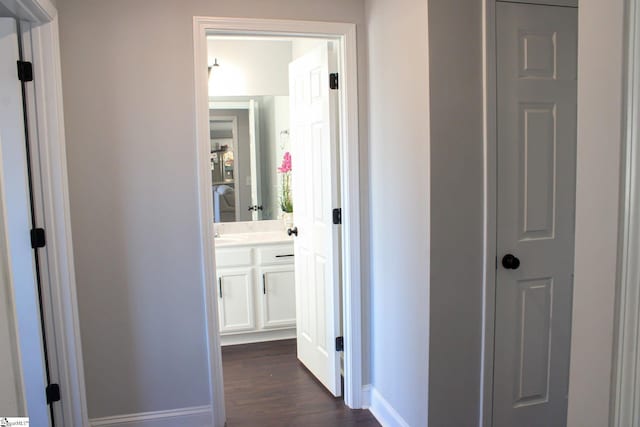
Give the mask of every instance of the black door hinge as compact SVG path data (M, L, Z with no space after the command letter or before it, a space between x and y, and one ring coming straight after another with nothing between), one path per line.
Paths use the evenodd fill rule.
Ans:
M59 385L54 383L55 384L49 384L46 388L46 396L47 404L51 404L51 403L60 401L61 399L60 393L60 389Z
M18 77L20 81L25 82L29 82L33 81L33 70L32 63L27 61L17 61Z
M333 224L337 225L342 224L342 215L341 208L336 208L334 209L333 210Z
M36 228L31 230L30 234L31 240L31 245L33 249L40 248L44 247L46 243L45 232L46 231L42 228Z
M336 351L339 352L344 351L344 339L341 335L341 337L336 337L335 341Z
M339 89L339 74L337 73L330 73L329 78L330 85L330 89L335 90Z

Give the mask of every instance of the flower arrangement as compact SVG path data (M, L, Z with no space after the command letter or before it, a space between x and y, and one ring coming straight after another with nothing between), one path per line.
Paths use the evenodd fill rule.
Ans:
M281 210L286 213L293 213L293 203L291 193L291 169L292 171L291 154L287 150L284 154L281 166L277 168L278 172L282 174L282 182L281 193L280 198Z

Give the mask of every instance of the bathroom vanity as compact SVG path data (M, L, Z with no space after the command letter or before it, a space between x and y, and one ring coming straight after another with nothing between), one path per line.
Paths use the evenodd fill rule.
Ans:
M256 232L225 234L215 238L216 250L217 292L219 321L222 345L240 344L294 338L296 337L296 309L293 240L283 231Z

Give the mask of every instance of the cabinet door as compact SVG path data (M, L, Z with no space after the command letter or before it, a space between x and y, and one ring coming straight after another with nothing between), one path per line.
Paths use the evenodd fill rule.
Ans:
M218 272L218 298L220 333L227 333L243 331L247 331L255 329L255 324L253 304L253 273L251 269L239 269L235 270L222 270Z
M260 270L260 290L261 299L262 327L266 329L273 328L283 328L295 326L296 322L295 291L295 284L294 267L292 263L291 265L272 267L265 267Z

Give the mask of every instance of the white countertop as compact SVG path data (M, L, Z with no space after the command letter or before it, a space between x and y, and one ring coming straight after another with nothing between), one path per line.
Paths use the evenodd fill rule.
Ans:
M284 243L288 243L293 242L293 237L288 236L285 231L269 231L265 232L233 233L223 234L218 237L214 237L215 247L251 246Z

